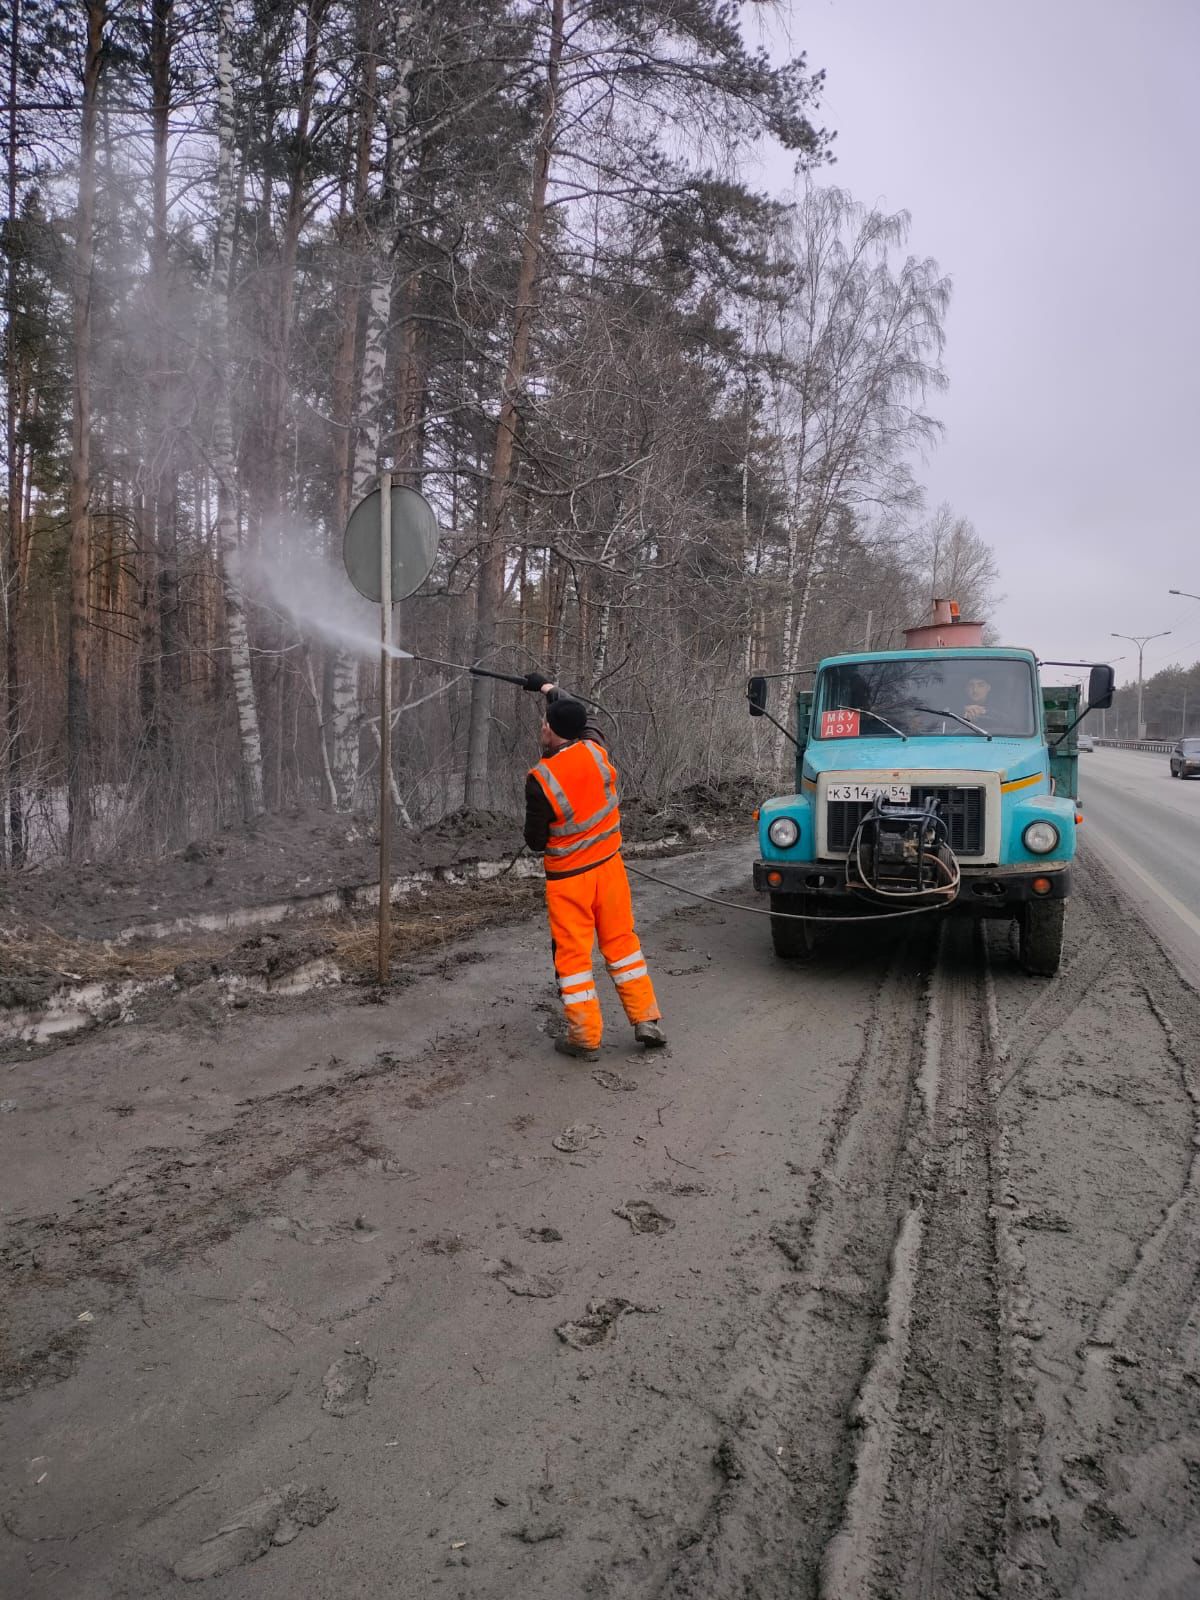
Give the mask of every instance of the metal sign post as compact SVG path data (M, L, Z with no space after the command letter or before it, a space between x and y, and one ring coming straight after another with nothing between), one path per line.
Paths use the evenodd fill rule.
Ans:
M428 577L436 558L439 536L436 513L421 493L392 483L392 473L380 473L378 487L365 496L352 511L343 536L343 558L349 580L362 596L381 605L380 656L380 746L378 980L384 986L390 977L391 804L392 604L414 593Z
M380 473L380 581L381 603L380 703L379 896L378 941L378 982L385 986L390 976L391 802L391 705L392 659L390 652L392 612L392 518L391 473Z

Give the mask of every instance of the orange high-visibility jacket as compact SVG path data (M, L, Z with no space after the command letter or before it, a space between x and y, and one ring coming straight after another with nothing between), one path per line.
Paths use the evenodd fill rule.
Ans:
M615 855L621 847L620 816L617 794L617 774L602 746L589 738L573 742L539 762L530 773L542 789L553 813L544 859L547 879L571 876L597 866Z

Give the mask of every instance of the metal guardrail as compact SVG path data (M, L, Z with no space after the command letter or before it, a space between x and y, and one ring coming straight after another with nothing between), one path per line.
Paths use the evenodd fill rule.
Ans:
M1111 748L1170 754L1175 748L1178 741L1148 740L1136 741L1123 741L1096 737L1093 742L1097 745Z

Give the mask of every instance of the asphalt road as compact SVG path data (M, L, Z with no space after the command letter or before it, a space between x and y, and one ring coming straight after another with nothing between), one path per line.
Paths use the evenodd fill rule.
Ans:
M1194 982L1200 983L1200 779L1172 779L1167 755L1105 749L1080 756L1085 842L1097 850L1103 861Z
M609 1030L600 1066L563 1062L546 1035L558 1023L541 914L427 953L382 1002L352 985L285 1002L156 989L145 1012L73 1040L0 1051L0 1594L24 1600L293 1600L962 1600L1178 1600L1195 1594L1200 1548L1200 1003L1132 913L1094 847L1080 867L1060 976L1033 980L1017 964L1010 926L958 922L833 937L810 964L774 961L763 919L638 883L639 926L671 1034L667 1051L637 1053L604 985ZM664 862L662 875L751 905L749 841Z

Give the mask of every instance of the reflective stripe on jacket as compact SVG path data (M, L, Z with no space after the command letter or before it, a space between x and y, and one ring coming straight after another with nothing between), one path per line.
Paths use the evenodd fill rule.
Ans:
M620 816L617 793L617 774L602 746L590 739L578 740L540 761L530 774L545 794L553 815L544 857L547 876L573 874L609 859L621 847Z

